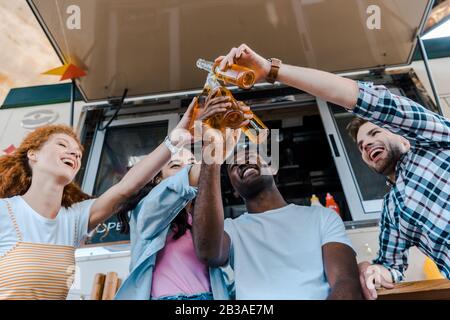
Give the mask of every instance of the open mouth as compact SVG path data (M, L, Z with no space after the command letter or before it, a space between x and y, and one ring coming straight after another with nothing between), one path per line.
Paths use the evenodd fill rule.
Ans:
M76 162L72 159L68 158L62 158L61 160L64 164L68 166L72 169L75 169L76 166Z
M245 165L247 166L243 166L240 170L240 176L241 180L245 179L250 176L256 175L260 175L260 170L258 166L254 165Z
M372 148L371 148L368 153L369 157L371 161L376 162L381 158L383 154L386 149L384 147L380 146L376 146Z

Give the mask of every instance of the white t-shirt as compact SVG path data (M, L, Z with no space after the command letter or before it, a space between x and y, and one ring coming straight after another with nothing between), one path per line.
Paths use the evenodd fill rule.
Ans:
M333 211L320 207L305 207L291 204L281 208L254 214L245 213L238 218L225 220L225 230L231 238L230 262L235 274L236 299L262 300L279 299L324 299L328 296L330 288L325 275L322 254L322 245L331 242L337 242L352 246L346 234L344 225L340 217Z
M73 246L78 247L88 233L89 211L95 199L87 200L74 204L69 208L62 207L55 219L48 219L38 213L29 206L21 196L15 196L8 199L24 242ZM0 257L16 244L18 240L14 226L10 216L4 199L0 199Z

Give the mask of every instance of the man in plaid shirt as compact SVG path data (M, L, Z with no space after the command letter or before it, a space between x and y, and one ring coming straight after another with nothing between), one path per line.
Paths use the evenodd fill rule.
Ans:
M450 120L428 110L409 99L392 94L383 86L374 86L369 83L358 82L326 72L283 64L277 59L267 60L243 44L236 48L232 48L228 54L217 59L222 69L233 63L249 67L255 71L257 80L278 81L302 90L322 99L344 107L358 116L349 126L349 131L355 139L367 165L379 173L386 176L391 186L391 190L385 197L381 218L380 251L372 265L366 261L360 264L361 285L366 299L373 299L377 297L375 286L393 287L392 283L403 279L403 273L407 266L407 251L412 246L416 246L434 261L443 275L450 280ZM375 271L379 275L374 277Z
M359 96L352 112L360 118L355 118L348 126L351 135L357 143L364 161L377 172L386 176L391 189L385 197L380 224L380 249L374 263L383 267L377 269L365 262L360 265L361 270L369 275L363 278L370 278L370 274L375 271L381 271L381 284L388 287L391 280L397 282L402 280L407 266L408 249L412 246L417 246L424 254L433 259L444 277L450 278L450 254L449 250L450 236L450 121L445 118L426 109L410 99L392 94L383 86L373 86L372 84L358 82ZM367 291L368 298L376 298L376 291L372 289ZM390 272L388 276L383 268Z

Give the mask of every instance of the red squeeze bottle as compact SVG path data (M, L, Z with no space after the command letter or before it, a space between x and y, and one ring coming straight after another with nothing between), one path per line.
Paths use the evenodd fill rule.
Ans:
M327 193L326 198L326 208L328 208L335 211L337 213L342 217L340 211L340 209L338 205L331 194L329 193Z

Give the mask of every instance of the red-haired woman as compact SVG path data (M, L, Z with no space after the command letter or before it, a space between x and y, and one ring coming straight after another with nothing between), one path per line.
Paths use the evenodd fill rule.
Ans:
M71 128L61 125L53 125L36 129L27 136L13 154L0 157L0 299L65 299L72 282L75 262L74 251L86 235L98 225L107 219L130 197L151 181L177 150L191 139L190 135L176 135L172 133L163 143L131 169L120 182L113 186L98 198L94 199L84 193L73 181L80 168L83 149L76 135ZM211 110L206 110L202 115L207 117L223 112L228 103L225 99L220 99ZM175 129L187 129L191 122L191 115L195 102L193 101Z

